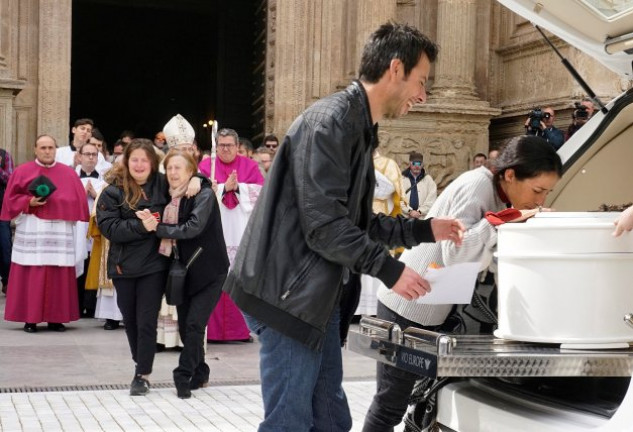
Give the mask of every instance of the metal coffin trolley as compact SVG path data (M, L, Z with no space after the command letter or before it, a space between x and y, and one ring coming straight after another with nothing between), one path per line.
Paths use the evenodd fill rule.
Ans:
M497 338L491 335L464 335L454 336L410 327L403 330L397 324L376 318L362 317L358 331L351 331L348 340L348 348L355 352L401 369L427 377L569 377L630 377L633 373L633 349L603 350L571 350L562 348L558 345L521 342ZM633 325L633 317L627 315L629 325Z

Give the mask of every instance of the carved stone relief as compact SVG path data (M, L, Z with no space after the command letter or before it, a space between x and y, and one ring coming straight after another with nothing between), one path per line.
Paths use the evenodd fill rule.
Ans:
M421 152L424 157L424 168L431 176L441 190L464 171L468 170L474 153L472 149L476 144L468 141L468 137L450 136L441 134L420 136L418 133L414 134L401 135L394 131L379 131L380 152L396 161L403 170L408 164L410 151Z

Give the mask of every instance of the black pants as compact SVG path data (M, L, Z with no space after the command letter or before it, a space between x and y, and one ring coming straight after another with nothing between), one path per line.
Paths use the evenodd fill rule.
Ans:
M395 426L401 423L408 406L409 399L416 381L421 378L420 376L391 366L378 361L377 366L377 391L369 408L362 431L367 432L393 432ZM438 326L425 327L401 317L378 301L377 318L395 322L403 329L411 326L436 331Z
M86 290L85 288L90 259L90 252L87 259L84 262L84 270L81 276L77 277L78 302L79 308L79 313L80 317L94 317L96 306L96 296L97 290Z
M165 291L166 271L133 278L116 278L112 280L117 292L117 302L125 323L125 329L133 359L136 364L135 374L146 375L151 374L156 350L157 332L157 323L162 297Z
M211 314L220 299L221 291L226 275L222 275L201 290L190 296L186 296L185 301L177 307L178 316L179 334L184 346L180 354L178 367L173 372L175 383L188 383L194 377L199 383L208 381L210 369L204 360L205 329Z

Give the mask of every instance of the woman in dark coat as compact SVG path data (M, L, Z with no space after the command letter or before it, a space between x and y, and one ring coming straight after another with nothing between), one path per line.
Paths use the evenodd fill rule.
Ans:
M179 359L179 364L173 374L179 398L191 398L191 390L204 386L208 382L210 369L204 360L205 327L212 312L220 297L222 285L229 267L229 262L223 236L219 208L213 190L207 187L202 189L199 194L192 198L185 198L184 193L190 180L197 172L196 162L189 153L172 149L163 160L172 200L166 206L160 223L147 211L138 211L137 215L147 230L156 231L157 237L161 239L160 253L170 257L176 247L182 262L187 263L200 246L203 250L188 269L185 284L184 302L177 306L179 331L184 346Z
M169 259L159 253L160 240L144 227L143 223L136 215L136 211L145 211L153 218L158 217L169 202L168 184L164 175L158 172L159 161L152 142L146 139L134 139L125 148L121 162L114 165L106 176L107 185L98 199L96 211L97 223L101 232L110 242L107 269L108 277L112 279L117 293L117 304L124 318L126 332L133 360L136 364L134 377L130 389L131 396L146 395L149 391L149 376L152 370L156 347L157 320L165 288ZM195 180L196 187L186 193L196 193L201 184Z

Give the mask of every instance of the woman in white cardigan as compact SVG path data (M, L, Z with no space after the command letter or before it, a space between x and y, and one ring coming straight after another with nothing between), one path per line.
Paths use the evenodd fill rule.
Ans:
M480 262L482 271L490 265L497 240L496 226L503 221L490 213L503 211L509 205L518 210L525 210L521 216L514 216L512 222L524 220L538 211L562 174L561 159L544 139L533 136L521 136L510 141L492 168L482 167L463 173L448 186L434 203L427 217L448 216L460 219L466 227L462 244L459 248L448 242L422 244L404 252L400 259L422 275L431 262L443 266L466 262ZM389 430L400 423L405 413L410 395L418 376L378 362L377 369L377 392L369 409L363 431L368 432ZM398 323L403 329L412 326L434 330L444 323L454 305L426 305L407 300L383 286L379 289L377 317Z

